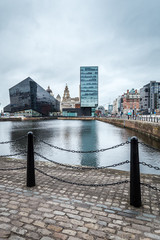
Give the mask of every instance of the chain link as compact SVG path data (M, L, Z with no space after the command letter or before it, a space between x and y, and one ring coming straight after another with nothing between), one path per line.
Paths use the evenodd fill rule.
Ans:
M25 135L21 137L14 140L8 141L0 142L0 144L6 144L16 142L21 140L27 137L27 135Z
M140 184L149 188L157 191L160 192L160 188L159 190L157 187L149 185L149 184L144 183L140 183Z
M53 160L51 160L36 152L34 152L36 155L48 161L57 165L63 166L63 167L75 169L82 170L94 170L105 169L107 168L120 166L126 164L127 164L131 161L127 160L126 161L111 165L107 166L98 167L94 167L82 166L84 165L80 166L77 166L66 164L59 163Z
M23 151L18 153L7 155L0 155L1 158L6 157L13 157L14 156L23 155L27 153Z
M38 141L39 141L47 145L56 149L69 152L76 153L95 153L102 152L113 149L123 146L126 144L129 144L129 141L127 141L123 143L107 148L94 150L85 151L73 150L62 148L51 144L46 142L43 140L39 138L38 137ZM33 137L37 138L36 136Z
M26 169L26 167L18 167L20 168L15 168L1 169L0 167L0 171L8 171L17 170Z
M36 170L44 175L49 177L55 180L56 180L66 183L74 185L82 186L93 187L99 187L110 186L119 185L124 183L128 183L129 181L127 180L114 183L100 184L91 184L77 183L66 180L61 179L57 177L52 176L46 173L39 169L35 168Z
M139 164L143 164L141 165L146 166L150 168L154 168L156 170L160 170L160 168L156 166L152 166L151 164L148 164L144 162L139 162Z
M160 149L156 148L153 147L143 142L137 142L140 144L147 147L157 151L160 151Z

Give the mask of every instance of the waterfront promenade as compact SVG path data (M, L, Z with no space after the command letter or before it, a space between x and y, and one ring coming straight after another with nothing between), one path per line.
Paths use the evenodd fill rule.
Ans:
M132 239L148 240L153 239L160 239L160 192L142 185L141 184L142 200L142 207L138 208L130 206L129 201L129 183L118 184L111 186L96 187L78 186L74 184L68 184L64 182L56 180L36 171L36 186L32 188L26 188L26 168L20 170L0 171L0 239L20 240L29 239L34 239L49 240L53 239L68 240L75 240L84 239L88 240L113 239L117 240ZM47 174L73 183L96 184L114 183L129 180L129 173L121 171L109 169L90 170L70 169L63 167L58 167L50 163L36 162L36 167ZM1 169L25 167L26 165L25 161L6 159L0 159L1 165ZM154 186L160 189L160 175L145 175L141 174L141 182Z

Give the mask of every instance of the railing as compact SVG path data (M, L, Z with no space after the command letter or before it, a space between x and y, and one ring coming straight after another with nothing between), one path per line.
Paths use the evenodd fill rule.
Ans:
M140 116L138 117L140 121L144 121L151 122L159 123L160 121L160 117L156 117L146 116Z
M27 187L35 187L35 170L40 173L51 178L68 184L72 184L80 186L93 187L102 187L118 185L126 183L130 183L130 204L136 207L141 207L141 189L140 185L148 187L159 192L160 191L157 187L149 185L148 183L142 183L140 180L140 172L139 165L141 164L150 168L153 168L159 172L160 168L156 166L153 166L144 162L139 162L139 153L138 144L144 145L150 147L146 144L142 142L138 142L138 140L136 137L132 137L130 142L129 141L107 148L100 149L96 150L87 151L71 150L59 147L52 144L46 142L38 137L34 136L32 132L28 132L28 137L27 151L21 151L17 153L9 155L1 155L0 157L12 157L20 155L27 155L27 167L23 167L11 168L4 169L0 168L1 171L5 171L18 170L27 169L27 184L26 182ZM49 146L49 147L64 151L75 153L94 153L103 152L112 149L118 148L130 143L130 162L129 160L107 166L97 167L77 166L59 163L47 158L40 154L34 151L34 137L40 142ZM111 183L92 184L86 183L79 183L58 178L60 177L53 176L35 167L34 159L34 155L37 155L45 160L53 163L60 166L77 170L88 171L104 169L111 168L119 166L130 163L130 181L126 179L127 180ZM5 144L14 142L19 141L27 137L27 135L12 141L0 142L0 144Z
M145 121L149 122L160 123L160 117L156 116L158 117L154 116L150 116L150 115L147 116L143 115L145 116L141 115L140 116L138 115L139 116L133 115L135 116L128 116L130 115L126 116L128 115L116 116L116 115L112 118L115 118L127 120L136 120ZM110 118L109 116L108 118Z

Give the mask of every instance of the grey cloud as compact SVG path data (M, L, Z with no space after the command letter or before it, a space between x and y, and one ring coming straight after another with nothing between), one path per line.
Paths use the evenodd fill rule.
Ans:
M1 90L0 101L3 105L7 105L9 101L8 96L8 88L16 84L20 81L29 76L45 88L49 85L52 87L53 92L63 94L65 84L68 83L71 94L75 96L79 94L79 69L81 65L99 65L99 70L100 92L99 103L104 104L115 97L121 94L129 88L142 86L152 79L160 80L159 74L160 48L159 44L160 30L160 19L159 14L160 4L160 0L136 0L132 1L124 0L40 0L14 0L14 5L12 0L0 0L0 72Z

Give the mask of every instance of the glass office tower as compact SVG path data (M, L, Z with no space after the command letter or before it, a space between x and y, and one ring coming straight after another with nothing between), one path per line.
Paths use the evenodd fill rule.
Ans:
M81 108L91 108L91 115L93 115L96 107L98 106L98 66L87 66L83 67L80 67L80 94Z

